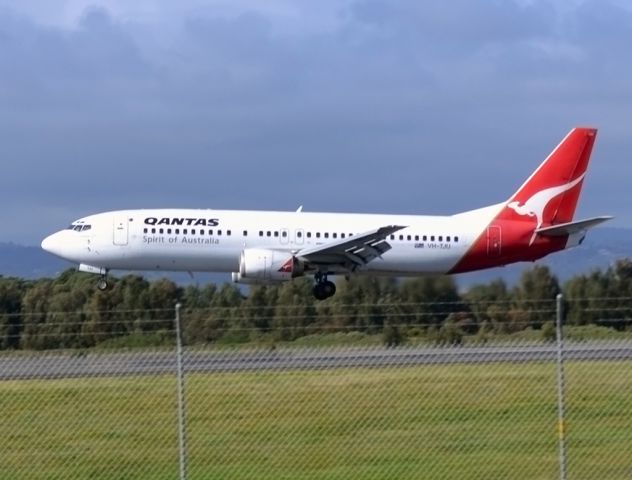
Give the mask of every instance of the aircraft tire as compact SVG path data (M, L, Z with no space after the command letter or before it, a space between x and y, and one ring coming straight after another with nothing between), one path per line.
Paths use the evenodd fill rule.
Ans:
M318 300L324 300L334 295L336 291L336 288L334 283L330 281L325 281L323 282L319 282L314 285L313 289L313 293L314 297Z
M316 283L313 287L312 291L314 296L317 300L324 300L328 297L327 296L324 290L323 285L322 283Z
M330 281L326 281L322 284L326 294L326 298L333 296L336 292L336 287L334 283Z

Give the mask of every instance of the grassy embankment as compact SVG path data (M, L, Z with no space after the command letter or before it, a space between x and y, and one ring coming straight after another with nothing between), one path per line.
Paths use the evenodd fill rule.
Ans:
M530 478L557 478L557 435L555 366L543 363L505 364L415 366L411 367L195 374L187 376L190 479L308 479ZM0 479L54 478L153 479L178 478L176 399L176 382L174 376L145 376L141 377L11 381L0 382ZM630 478L632 467L632 370L630 362L578 362L567 365L569 478Z

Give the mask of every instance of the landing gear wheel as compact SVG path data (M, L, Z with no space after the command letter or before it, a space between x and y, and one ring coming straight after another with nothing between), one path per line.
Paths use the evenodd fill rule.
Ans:
M108 289L109 285L106 277L103 277L99 279L97 283L97 287L100 291L104 291Z
M326 281L322 284L327 296L328 297L329 297L333 296L336 292L336 287L334 283L330 281Z
M326 279L325 275L319 274L315 276L316 280L316 283L313 288L313 293L314 297L318 300L324 300L334 295L336 291L336 287L334 283Z
M313 293L314 297L318 300L324 300L329 297L328 296L322 283L318 283L314 285L313 289Z

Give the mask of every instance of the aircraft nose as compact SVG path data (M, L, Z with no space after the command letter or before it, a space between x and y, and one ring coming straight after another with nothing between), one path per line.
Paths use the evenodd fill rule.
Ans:
M41 248L47 252L58 256L62 256L63 243L61 242L60 235L60 231L44 238L41 243Z

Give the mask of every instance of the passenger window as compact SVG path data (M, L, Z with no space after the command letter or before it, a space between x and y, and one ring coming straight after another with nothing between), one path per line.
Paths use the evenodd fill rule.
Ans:
M196 230L194 229L192 229L191 232L192 235L195 235L196 234Z
M213 235L213 230L209 230L208 233L209 235Z
M302 238L302 232L300 231L297 232L297 237L300 238Z
M443 241L443 237L441 236L439 236L438 239L439 242L442 242Z
M324 235L325 238L329 238L329 233L327 232L325 232Z
M427 241L427 236L425 235L423 235L422 239L423 241Z
M433 235L429 238L432 239L430 240L434 242L435 240L435 236Z
M282 237L285 238L287 237L287 231L283 231L282 233Z
M143 230L143 234L144 232L146 234L148 231L147 227L146 229L145 227Z
M446 242L450 242L451 241L451 237L449 236L446 237Z
M205 230L203 229L200 230L200 235L204 235L205 234Z
M333 233L332 236L335 240L337 237L337 233Z
M156 233L156 229L154 228L152 228L151 233L154 234Z
M415 235L414 239L416 240L414 241L419 241L419 235Z
M274 231L274 237L278 237L279 236L279 232L278 231Z
M183 229L183 234L186 235L188 234L188 230L187 229Z
M454 237L454 242L458 242L459 241L459 237L457 236Z
M247 230L245 230L244 229L243 234L244 237L248 235Z
M222 230L217 230L217 235L220 236L222 235Z
M271 237L271 231L267 231L266 234L267 237Z
M345 233L341 233L341 238L345 239L343 238L345 238Z
M167 229L167 234L171 234L172 233L172 229L170 228Z
M228 235L226 236L231 236L231 232L232 233L230 229L228 230L227 230L226 234Z
M312 234L311 236L311 232L307 232L307 238L311 238Z
M403 241L404 237L403 235L399 235L399 240L402 241Z
M316 238L320 238L320 234L321 236L320 232L316 232Z
M412 238L411 235L407 235L407 241L411 241Z
M163 228L160 228L159 230L159 234L163 234L164 232Z
M259 231L259 236L262 237L263 237L264 233L263 231Z
M390 238L391 240L395 240L395 235L392 235L391 233Z
M180 233L180 230L179 229L175 229L175 233L176 235Z

